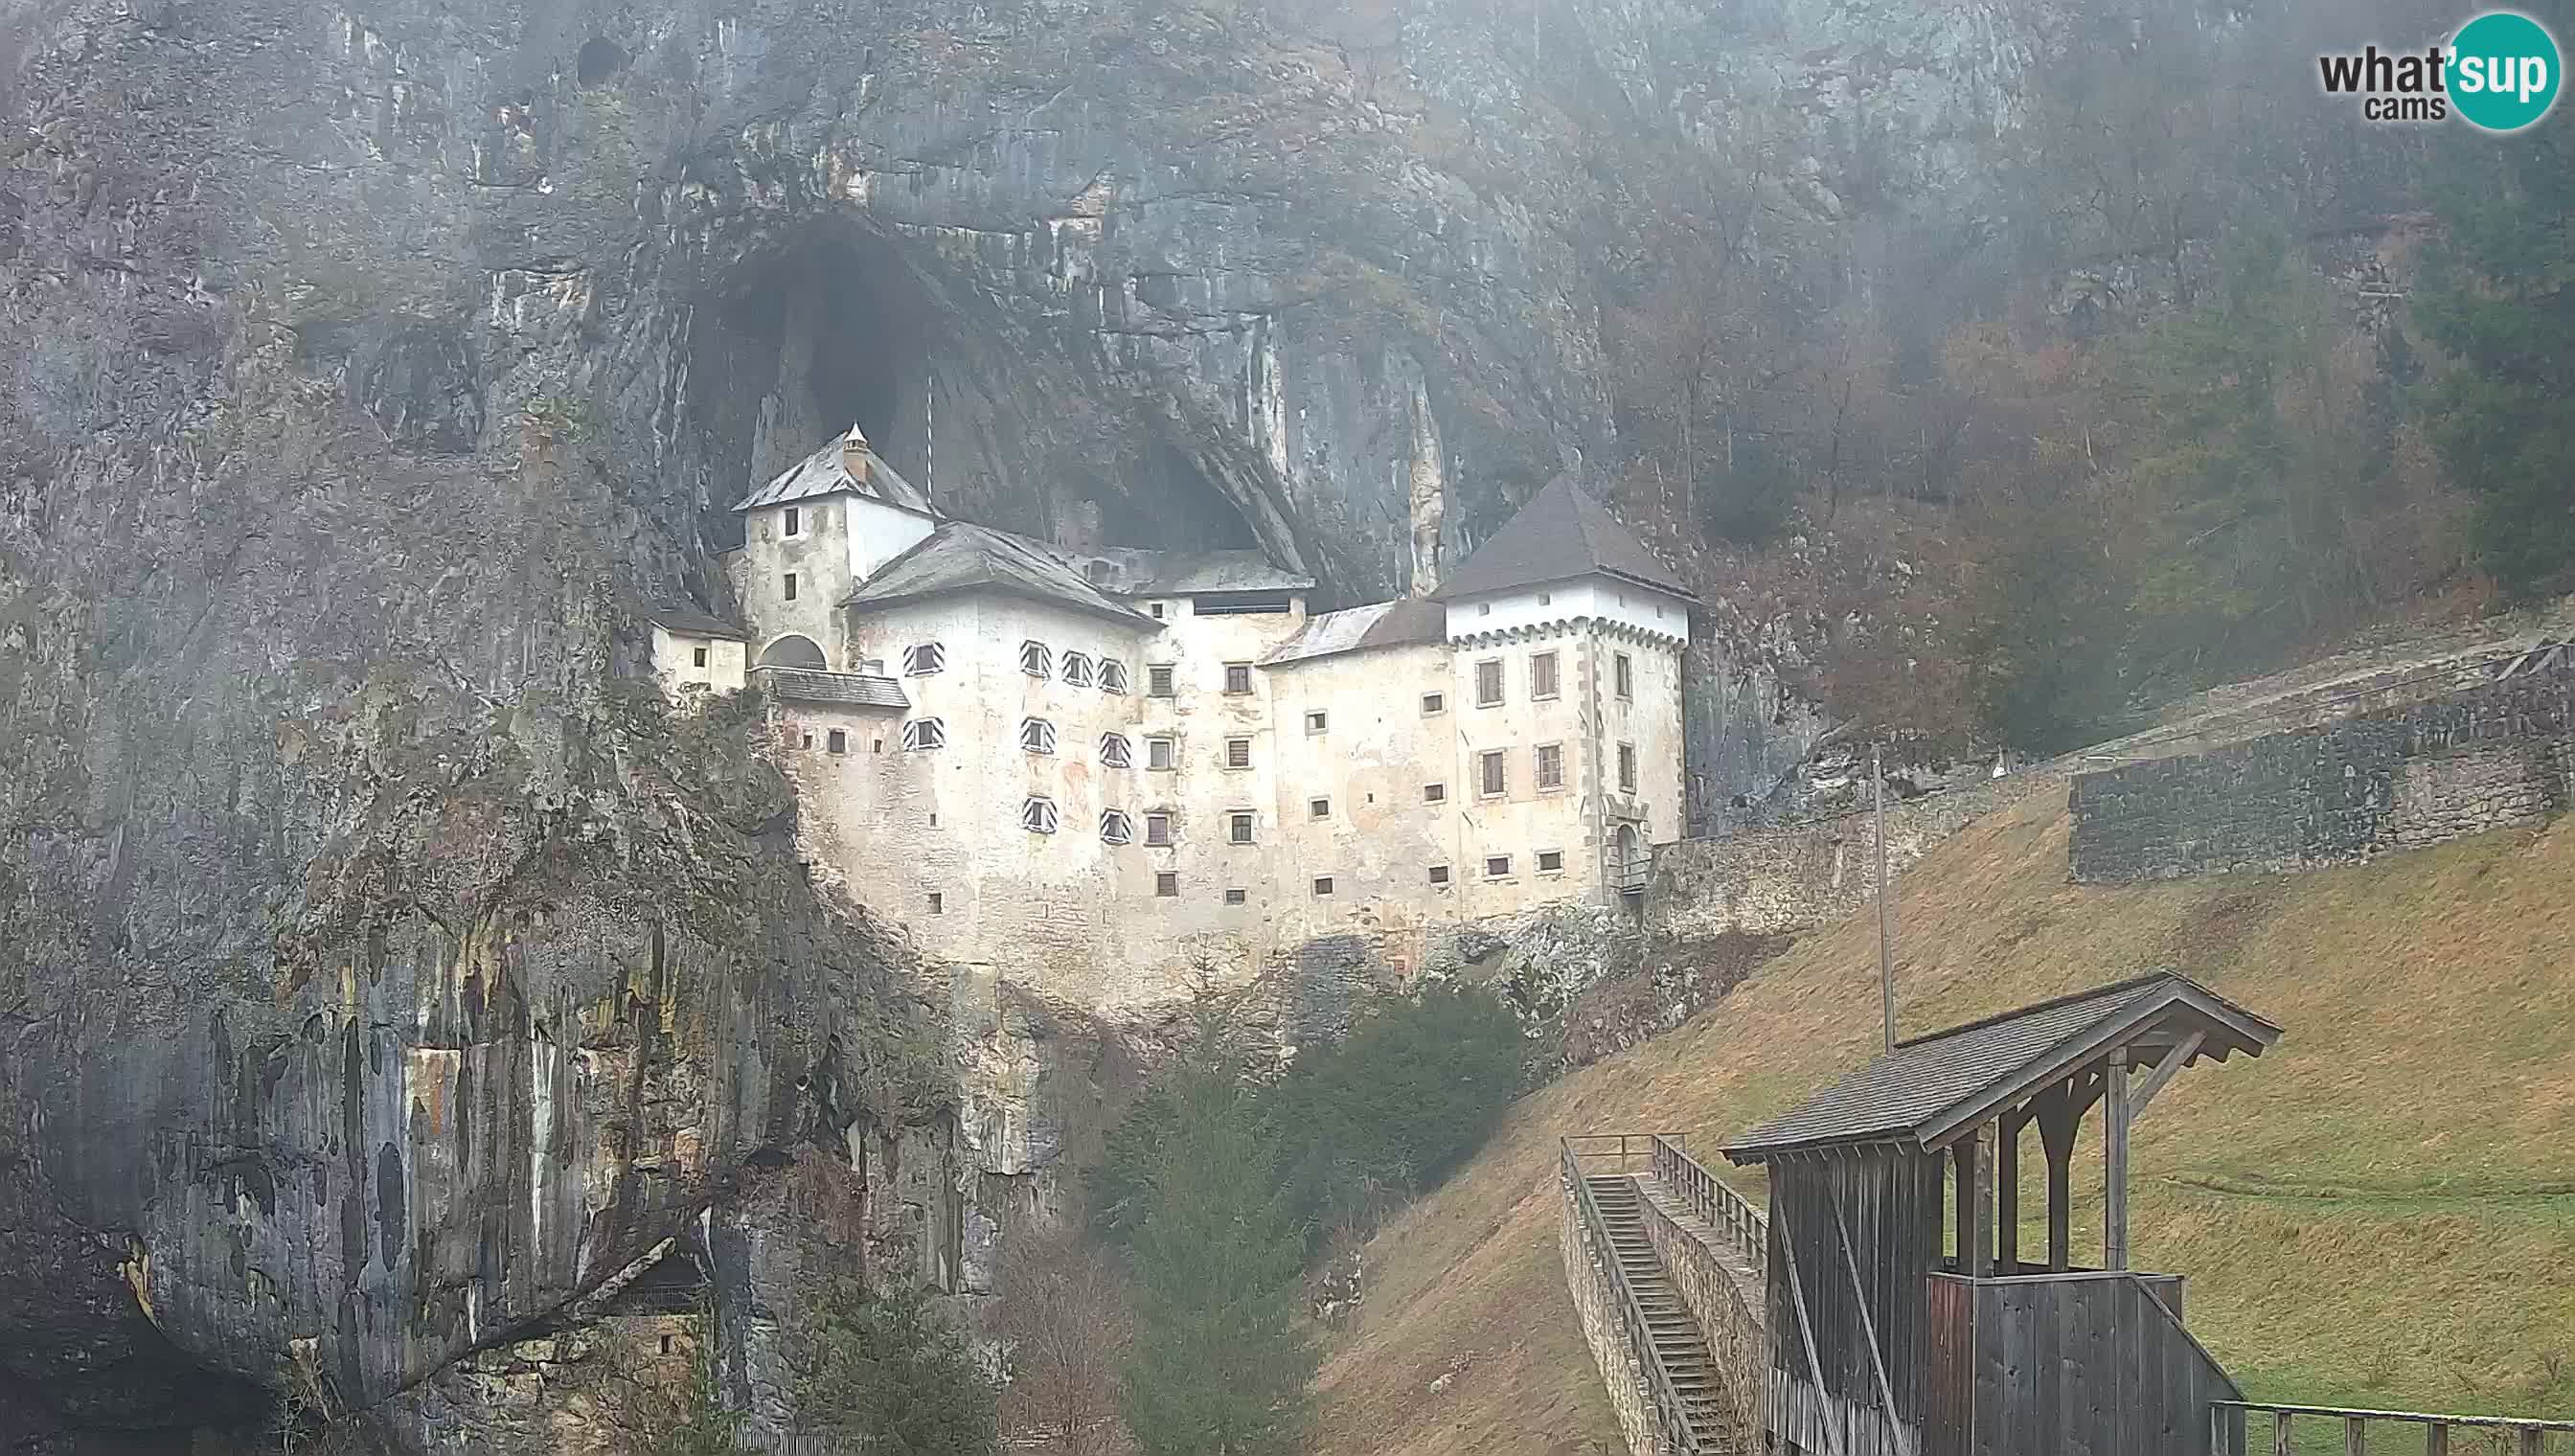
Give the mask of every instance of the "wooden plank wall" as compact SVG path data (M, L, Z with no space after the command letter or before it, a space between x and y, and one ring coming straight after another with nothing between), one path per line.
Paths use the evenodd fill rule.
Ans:
M1764 1413L1775 1437L1814 1452L1844 1451L1845 1456L1902 1456L1919 1443L1927 1277L1940 1260L1944 1158L1889 1150L1774 1162L1770 1167L1769 1329L1772 1371ZM1804 1328L1795 1296L1803 1292Z
M1943 1274L1929 1281L1937 1326L1926 1376L1925 1456L2024 1456L2035 1451L2065 1456L2203 1456L2210 1450L2212 1401L2241 1399L2235 1383L2183 1331L2178 1319L2145 1280L2113 1275L1971 1280Z

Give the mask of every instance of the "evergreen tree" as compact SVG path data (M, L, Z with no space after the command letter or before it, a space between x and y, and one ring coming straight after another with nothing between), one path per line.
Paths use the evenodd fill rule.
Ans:
M2449 239L2415 295L2413 317L2426 335L2457 362L2429 391L2429 436L2451 478L2477 498L2470 547L2475 561L2517 599L2575 585L2575 140L2562 114L2512 137L2464 134L2443 152L2440 176L2430 190ZM2574 34L2575 5L2561 3L2532 9L2561 38Z
M871 1456L988 1456L996 1449L996 1392L959 1331L933 1317L924 1294L909 1285L872 1295L846 1278L822 1302L800 1388L800 1410L808 1426L837 1436Z

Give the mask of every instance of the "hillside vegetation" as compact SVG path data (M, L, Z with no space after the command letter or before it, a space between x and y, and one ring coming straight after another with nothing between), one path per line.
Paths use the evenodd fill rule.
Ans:
M1902 881L1898 915L1900 1028L1909 1035L2161 965L2180 969L2284 1025L2285 1039L2262 1059L2193 1067L2158 1098L2135 1132L2135 1264L2188 1275L2188 1322L2255 1396L2365 1406L2560 1415L2575 1406L2575 819L2305 875L2224 876L2104 889L2066 882L2068 822L2061 795L2037 795L1966 830L1919 863ZM1680 1130L1711 1164L1722 1139L1864 1060L1878 1035L1873 919L1866 914L1808 938L1692 1023L1526 1098L1460 1175L1381 1231L1369 1248L1365 1313L1328 1354L1321 1448L1337 1453L1607 1453L1623 1449L1560 1280L1553 1178L1558 1134L1590 1130ZM2089 1140L2077 1155L2076 1259L2099 1256L2099 1149ZM2027 1190L2022 1247L2043 1246L2036 1188ZM1758 1175L1728 1172L1757 1197Z

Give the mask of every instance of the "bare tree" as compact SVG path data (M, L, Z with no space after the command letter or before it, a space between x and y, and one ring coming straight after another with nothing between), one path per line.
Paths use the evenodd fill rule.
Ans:
M1108 1259L1074 1228L1026 1235L1012 1241L1001 1268L1002 1315L995 1332L1005 1344L1010 1378L1000 1407L1006 1441L1068 1456L1115 1456L1132 1448L1119 1414L1119 1374L1133 1340L1133 1322L1124 1285Z

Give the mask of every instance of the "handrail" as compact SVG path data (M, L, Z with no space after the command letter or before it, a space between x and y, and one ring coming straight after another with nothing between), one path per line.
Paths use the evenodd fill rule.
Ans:
M2214 1443L2225 1449L2248 1450L2242 1428L2229 1421L2226 1412L2235 1412L2234 1420L2247 1422L2255 1411L2272 1415L2270 1451L2285 1456L2291 1451L2292 1418L2301 1416L2341 1421L2347 1451L2362 1451L2370 1422L2408 1424L2425 1428L2424 1450L2432 1456L2448 1456L2451 1427L2516 1433L2519 1456L2543 1456L2547 1432L2575 1432L2575 1421L2410 1412L2291 1404L2246 1400L2214 1400L2221 1428Z
M1588 1253L1595 1267L1605 1272L1618 1297L1617 1311L1627 1347L1646 1373L1661 1435L1659 1450L1666 1456L1695 1456L1701 1449L1687 1418L1687 1410L1656 1353L1642 1308L1611 1250L1605 1219L1595 1202L1573 1145L1576 1140L1594 1141L1614 1137L1623 1163L1630 1134L1591 1134L1561 1136L1559 1177L1573 1201L1591 1247Z
M1654 1134L1649 1166L1653 1176L1680 1197L1697 1216L1726 1235L1735 1252L1749 1264L1757 1286L1767 1283L1768 1223L1766 1213L1689 1155L1677 1135Z

